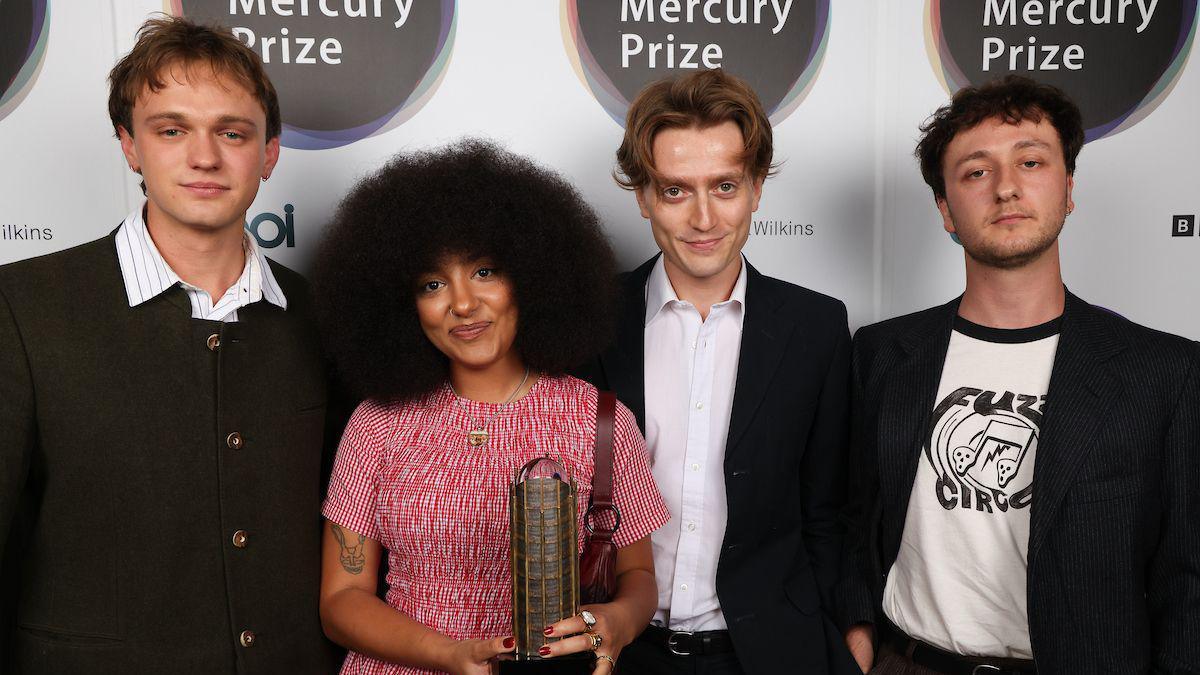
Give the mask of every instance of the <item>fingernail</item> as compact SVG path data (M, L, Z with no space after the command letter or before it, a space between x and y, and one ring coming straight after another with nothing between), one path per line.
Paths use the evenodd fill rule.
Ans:
M538 651L539 655L544 656L549 656L551 651L549 646L541 646Z
M544 629L543 633L547 636L551 636L553 634L554 630L552 626L549 626Z
M515 637L508 637L503 640L503 647L506 649L512 649L515 645Z

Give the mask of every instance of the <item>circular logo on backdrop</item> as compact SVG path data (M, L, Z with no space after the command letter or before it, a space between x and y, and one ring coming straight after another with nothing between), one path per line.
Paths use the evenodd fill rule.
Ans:
M5 117L20 104L31 88L41 68L44 58L49 30L49 13L48 0L3 0L0 4L0 120Z
M1187 59L1196 29L1197 0L926 0L926 44L932 64L948 93L1010 73L1028 76L1063 89L1076 101L1082 112L1088 142L1122 131L1146 117L1171 91Z
M758 94L773 124L778 124L795 110L811 88L823 59L829 34L830 0L610 0L562 0L562 26L568 54L580 79L614 120L623 125L628 104L645 85L658 79L698 69L724 68L748 82Z
M289 148L322 149L342 146L393 129L414 115L430 98L443 77L452 49L456 18L456 0L169 0L169 9L177 15L229 26L242 41L259 54L279 95L284 129L280 142Z

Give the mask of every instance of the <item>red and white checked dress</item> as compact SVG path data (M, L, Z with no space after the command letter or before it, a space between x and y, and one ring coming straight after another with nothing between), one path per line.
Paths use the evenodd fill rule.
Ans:
M578 513L583 514L591 492L597 389L573 377L541 377L524 397L512 403L487 425L488 442L481 448L468 446L468 431L495 411L498 405L458 399L467 410L458 405L447 387L416 403L387 405L366 401L356 409L341 440L322 514L339 526L379 541L387 551L387 603L427 626L454 639L488 639L512 634L511 575L509 553L508 489L516 470L532 458L548 455L562 460L579 485ZM654 483L644 442L631 411L618 404L614 437L614 501L623 517L614 541L620 548L647 536L668 521L670 514ZM351 651L342 667L342 674L431 675L434 671L387 663ZM580 522L580 548L586 535Z

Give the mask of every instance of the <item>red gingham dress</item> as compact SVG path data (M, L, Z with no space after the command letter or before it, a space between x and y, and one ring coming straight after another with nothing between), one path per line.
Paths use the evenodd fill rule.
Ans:
M387 552L387 603L425 625L454 639L488 639L512 634L508 506L508 488L516 470L528 460L545 455L561 459L578 484L578 514L584 514L591 490L597 389L573 377L541 377L523 398L513 402L487 425L488 441L482 448L468 446L467 432L494 412L498 405L458 399L470 413L463 410L447 387L414 404L382 405L369 401L360 404L350 420L337 454L322 515L343 527L380 542ZM647 536L668 521L670 514L654 483L644 442L631 411L618 404L614 437L614 501L623 517L614 541L620 548ZM343 674L432 675L435 671L388 663L351 651L341 670ZM583 545L585 532L580 521L579 545Z

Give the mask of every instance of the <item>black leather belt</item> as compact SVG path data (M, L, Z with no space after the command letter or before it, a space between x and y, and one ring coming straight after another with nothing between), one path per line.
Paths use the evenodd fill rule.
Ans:
M677 656L684 657L696 655L707 655L733 652L733 644L727 630L704 631L697 632L675 631L650 624L640 636L639 640L653 644Z
M1037 673L1035 664L1032 660L986 657L974 657L961 655L945 651L927 643L912 638L892 626L880 626L882 639L900 654L920 666L948 675L1028 675Z

